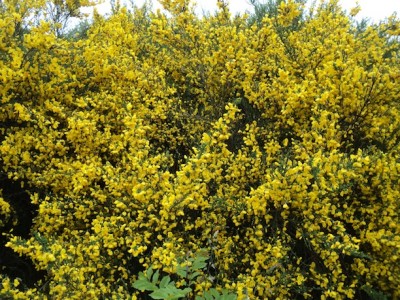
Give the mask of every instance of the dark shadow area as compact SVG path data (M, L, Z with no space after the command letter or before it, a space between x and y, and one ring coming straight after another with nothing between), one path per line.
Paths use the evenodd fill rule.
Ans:
M3 174L0 174L0 189L2 189L2 198L11 205L13 213L12 218L6 223L4 228L1 228L0 243L0 272L12 279L19 278L21 281L21 287L25 287L30 288L34 287L37 282L45 278L46 272L36 270L32 261L28 258L20 256L11 249L5 246L8 239L4 234L11 233L14 235L19 236L25 239L29 238L34 217L37 215L37 207L30 202L30 196L21 186L20 182L16 182L9 179Z

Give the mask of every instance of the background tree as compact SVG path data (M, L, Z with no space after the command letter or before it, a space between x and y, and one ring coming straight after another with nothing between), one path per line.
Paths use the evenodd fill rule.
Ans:
M59 37L66 32L69 22L72 18L76 18L80 19L86 16L81 12L81 8L96 5L98 1L88 0L51 0L45 2L45 6L42 12L41 17L45 20L49 22L54 33Z

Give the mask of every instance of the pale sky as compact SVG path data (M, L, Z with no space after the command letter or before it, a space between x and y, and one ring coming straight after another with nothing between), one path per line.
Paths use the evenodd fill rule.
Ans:
M400 0L358 0L361 7L361 11L358 16L359 19L366 17L371 19L372 21L377 22L391 15L392 13L397 12L398 17L400 17ZM229 3L231 11L234 15L238 12L245 12L246 10L251 11L252 7L249 3L249 0L230 0ZM203 10L213 12L216 8L216 4L217 0L197 0L197 11L200 15ZM340 0L342 7L349 11L353 7L355 6L356 0ZM110 7L109 0L103 0L106 2L98 6L98 11L103 14L110 12ZM154 9L156 9L161 7L157 0L152 0ZM134 0L133 2L138 6L142 5L144 1L142 0Z

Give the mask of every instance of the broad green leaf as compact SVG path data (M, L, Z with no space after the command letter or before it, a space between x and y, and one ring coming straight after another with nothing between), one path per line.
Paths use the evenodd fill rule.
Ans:
M151 266L146 270L146 277L150 280L153 273L153 270Z
M170 282L171 281L170 276L164 276L161 281L160 284L160 288L163 288L167 286Z
M195 300L212 300L214 299L212 295L207 291L206 290L203 294L203 296L196 296Z
M167 291L172 295L175 297L181 298L186 296L191 290L190 288L187 288L183 290L181 289L179 289L172 285L168 285L165 289Z
M158 270L153 274L152 281L155 285L156 284L158 280L159 276L159 270Z
M203 257L199 256L201 257L197 257L193 263L191 267L192 270L197 270L202 269L207 266L206 259L207 261L208 257Z
M238 297L234 294L224 294L219 298L217 299L222 300L236 300L237 298Z
M173 299L175 298L171 298L171 295L169 291L164 288L160 289L159 289L151 293L150 296L153 299Z
M190 288L186 288L182 290L185 294L185 295L191 292L193 290Z
M187 288L183 290L179 289L172 285L169 285L164 288L161 288L157 290L150 294L150 296L154 299L169 299L169 300L182 298L186 296L191 290L190 288Z
M192 280L199 276L200 274L201 276L201 273L196 271L196 272L191 273L188 277L191 281Z
M187 266L177 266L176 273L182 278L186 278L187 274Z
M140 280L140 279L136 281L131 285L135 288L141 291L145 291L143 290L149 291L153 291L157 290L157 286L154 284L150 282L146 279L144 280Z
M221 295L220 294L215 288L213 288L209 290L210 294L216 299L219 299Z

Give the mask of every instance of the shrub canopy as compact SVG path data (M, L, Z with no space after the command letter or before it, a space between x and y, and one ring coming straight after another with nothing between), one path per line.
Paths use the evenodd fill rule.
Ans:
M108 19L96 14L88 32L68 39L52 21L29 22L33 12L43 13L45 6L41 1L6 1L1 2L0 35L0 173L20 185L30 196L29 204L37 211L28 235L17 235L14 230L21 222L16 204L5 192L0 201L2 240L16 255L29 260L43 277L31 285L2 268L0 296L18 299L50 298L63 299L146 299L146 293L132 286L141 272L151 268L175 280L177 287L190 287L189 300L212 289L225 289L237 295L237 299L354 298L379 296L400 297L400 176L399 144L400 140L399 23L395 16L377 25L357 26L335 1L327 1L306 10L301 1L279 1L274 13L259 16L256 21L245 15L232 16L222 0L215 14L199 17L187 0L163 0L164 11L151 12L146 6L132 10L119 6ZM193 280L179 277L179 267L203 251L210 257Z

